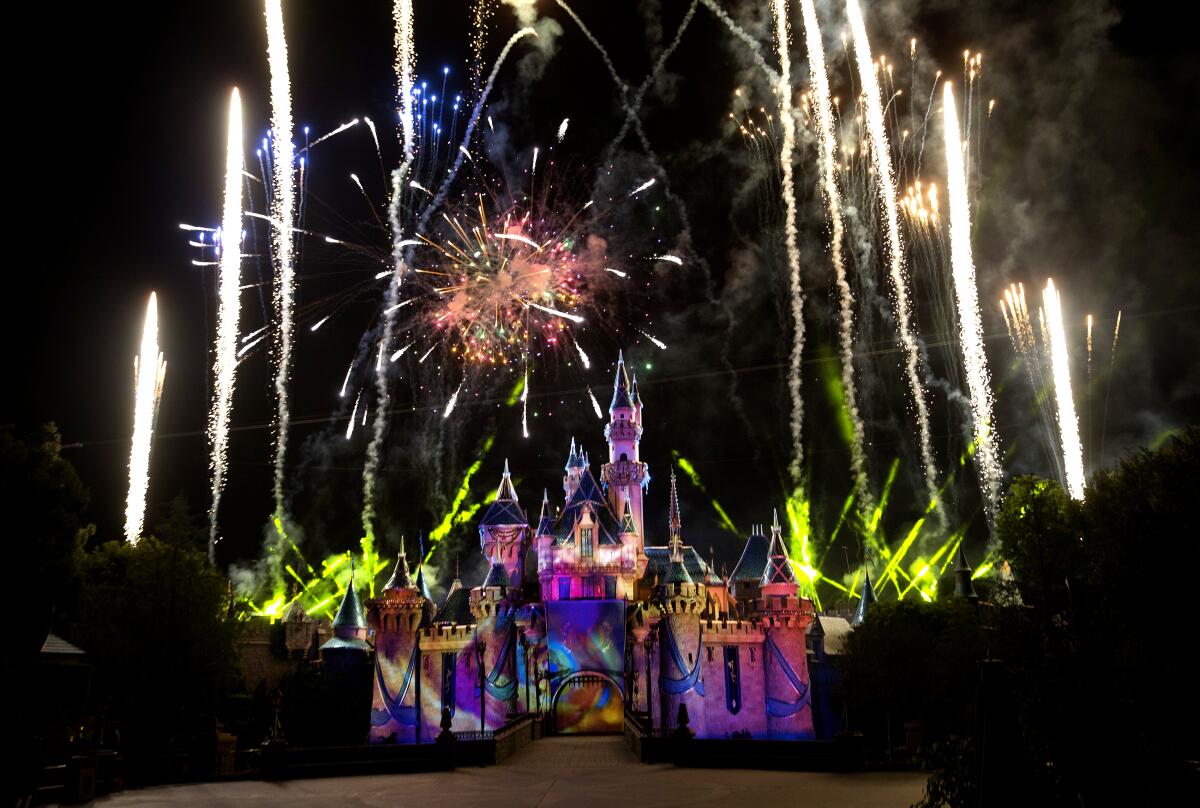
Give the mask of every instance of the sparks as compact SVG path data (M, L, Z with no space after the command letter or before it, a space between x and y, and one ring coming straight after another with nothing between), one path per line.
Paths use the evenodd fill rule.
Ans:
M662 350L666 350L667 346L665 343L655 337L640 329L637 330L655 345Z
M443 414L443 419L448 419L455 408L458 400L459 395L465 382L465 379L454 392L448 401Z
M660 261L672 263L679 266L683 266L683 262L680 257L670 254L655 255L649 260L656 261Z
M310 332L315 332L330 319L332 315L328 315L318 321L310 327Z
M293 126L287 50L281 0L265 0L272 117L273 176L274 184L271 211L278 224L274 232L274 255L276 264L275 299L280 325L276 332L276 362L275 390L277 402L274 490L275 514L281 518L284 504L283 483L290 413L288 398L288 382L291 360L295 276L293 261L293 231L295 208Z
M972 253L970 213L964 160L955 99L951 84L946 82L943 91L943 120L950 216L951 263L958 306L959 331L977 448L976 457L990 517L994 518L999 506L1001 471L994 431L992 391L983 341L983 329Z
M165 377L166 365L158 345L158 321L156 295L152 291L148 301L139 353L134 359L135 398L134 421L129 469L129 488L127 497L125 535L129 544L136 545L142 534L149 481L149 467L154 424Z
M652 178L635 188L628 194L629 197L633 197L643 191L648 189L656 184L657 178Z
M1043 292L1043 300L1050 346L1055 396L1057 404L1060 436L1068 492L1073 499L1080 500L1084 498L1085 481L1083 468L1082 449L1079 433L1078 423L1071 385L1068 350L1060 295L1051 278Z
M559 143L563 141L567 133L569 122L569 118L564 118L558 128L556 138Z
M587 389L588 394L595 414L598 419L603 420L604 416L600 405L589 385Z
M211 502L209 516L209 559L214 560L218 528L217 517L226 475L226 455L237 360L241 251L238 235L241 231L242 213L242 111L239 92L235 87L231 94L228 124L226 166L222 227L223 239L218 283L219 303L215 349L213 402L208 425L208 435L211 448Z

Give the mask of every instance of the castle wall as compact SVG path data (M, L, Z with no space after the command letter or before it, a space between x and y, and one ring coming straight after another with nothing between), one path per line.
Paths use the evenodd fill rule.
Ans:
M807 668L807 657L805 639L805 625L800 621L789 621L790 625L784 624L782 620L771 620L766 629L766 640L763 645L767 706L767 727L770 738L778 740L813 739L812 690Z
M665 613L662 617L658 647L660 662L660 680L657 684L665 705L664 727L676 729L679 705L686 705L689 717L689 728L697 737L705 737L705 726L704 683L698 674L703 674L703 667L698 673L695 666L702 665L701 624L698 615L686 612L680 614ZM670 647L672 638L679 655L678 660Z
M703 621L702 627L704 643L703 674L705 685L705 738L727 738L736 733L762 738L767 736L762 658L762 632L758 626L748 621Z

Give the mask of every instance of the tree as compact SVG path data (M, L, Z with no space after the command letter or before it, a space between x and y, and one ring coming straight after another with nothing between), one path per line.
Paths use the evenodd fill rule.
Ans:
M84 521L84 514L89 502L89 495L72 464L61 456L62 443L57 428L50 422L31 434L23 434L11 425L0 426L0 513L3 513L7 551L5 561L15 587L13 602L20 605L20 620L10 621L12 647L18 657L36 654L44 641L56 607L71 596L81 549L95 528Z
M228 618L227 580L209 564L203 551L180 540L169 544L154 537L145 537L135 547L123 542L109 542L84 556L77 637L91 655L96 674L95 689L100 714L119 724L126 754L149 768L151 777L162 771L172 753L191 752L201 771L211 742L218 700L237 687L235 642L238 626Z

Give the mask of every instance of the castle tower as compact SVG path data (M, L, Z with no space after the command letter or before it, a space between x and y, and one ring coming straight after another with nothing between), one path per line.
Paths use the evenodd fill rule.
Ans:
M581 450L577 450L575 439L572 438L568 457L564 469L563 485L564 493L564 501L569 500L573 493L578 489L583 471L587 465L584 454Z
M955 598L964 599L974 602L979 600L973 585L972 578L973 571L966 559L964 550L960 541L956 558L954 574L955 574Z
M622 351L619 355L612 400L609 410L610 419L604 430L609 449L609 461L601 468L601 478L607 488L608 500L614 513L620 514L623 500L627 500L636 534L637 576L642 577L648 562L644 553L645 539L643 513L643 493L649 481L648 466L640 460L639 447L642 434L642 408L640 395L626 370Z
M864 568L864 581L861 590L859 601L856 607L851 620L851 625L855 627L859 626L863 621L869 608L878 600L870 578L869 569Z
M517 686L516 658L518 654L516 612L510 592L520 593L521 579L511 580L504 564L493 563L481 585L470 591L470 611L476 627L473 641L471 674L475 680L475 691L481 701L473 707L480 717L480 730L496 729L506 723L508 714L516 708Z
M773 740L814 739L811 699L811 686L807 665L806 632L814 614L808 601L798 598L799 586L791 567L776 510L766 564L760 581L757 613L764 632L764 667L768 734Z
M674 474L672 473L669 523L670 535L670 562L667 571L656 588L655 595L661 614L658 630L659 650L659 673L658 692L661 711L657 725L669 728L676 728L680 705L686 706L689 718L689 729L698 736L704 737L704 683L701 678L703 650L701 616L707 602L704 584L694 582L684 565L681 526ZM652 715L656 705L651 705Z
M436 727L422 727L418 716L420 700L420 629L425 621L429 603L412 578L403 548L398 556L394 571L378 597L367 602L368 620L375 633L376 647L376 674L372 685L373 695L370 736L372 743L392 739L400 743L411 743L430 739L438 731Z
M506 570L508 581L522 582L525 554L529 541L529 527L525 512L521 509L506 459L502 477L495 500L484 515L479 525L481 548L490 566L500 565Z

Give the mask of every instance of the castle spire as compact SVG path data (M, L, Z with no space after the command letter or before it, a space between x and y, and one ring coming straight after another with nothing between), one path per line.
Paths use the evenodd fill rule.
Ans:
M570 473L573 469L577 469L581 468L585 465L582 451L577 448L576 442L574 437L572 437L567 461L564 470Z
M978 600L978 596L973 587L972 576L973 571L966 559L965 552L960 541L956 556L955 565L955 597L974 601Z
M415 588L409 570L402 538L401 547L393 574L384 587L384 591Z
M620 351L614 382L614 389L612 401L609 410L610 414L615 410L620 408L633 409L634 405L630 395L630 379L623 358L623 351Z
M876 602L877 598L869 574L869 569L864 569L864 579L859 602L856 607L851 622L851 626L857 626L862 623L870 606Z
M497 491L496 501L508 501L519 504L517 494L511 480L511 475L507 458L506 458L501 482Z
M672 551L672 557L674 557L676 544L680 543L681 521L680 512L677 494L677 485L675 473L673 469L671 473L670 503L669 518L670 540Z
M777 509L775 509L770 542L767 555L767 560L760 583L761 586L776 584L782 584L792 586L798 585L788 557L786 546L782 538L782 532L778 517Z

